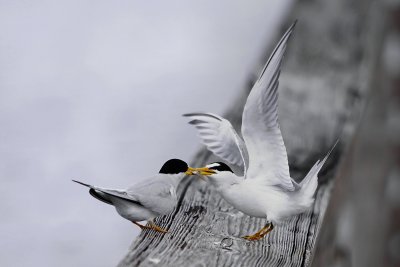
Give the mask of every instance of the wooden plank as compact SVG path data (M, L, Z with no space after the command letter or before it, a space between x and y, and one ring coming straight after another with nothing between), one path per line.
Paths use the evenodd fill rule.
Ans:
M323 0L310 0L296 2L291 16L279 32L280 34L296 18L300 19L296 31L290 42L288 54L283 67L280 86L279 113L282 130L288 151L291 173L293 178L302 178L317 159L323 157L338 136L341 136L341 142L332 155L321 173L320 184L313 208L308 212L292 218L283 224L278 226L264 239L256 242L247 241L239 237L259 230L265 224L265 220L244 215L230 206L207 184L197 179L186 178L180 185L179 192L181 197L178 207L172 214L155 219L159 225L170 230L164 235L150 231L143 231L132 245L128 253L118 266L308 266L312 259L316 240L328 203L333 184L333 179L343 148L353 134L366 98L366 92L362 84L361 75L369 61L371 54L370 47L365 45L363 37L368 30L365 26L365 16L369 12L368 5L371 1L342 0L337 1ZM249 91L249 86L225 116L232 121L235 128L239 130L243 105ZM208 151L199 151L192 165L197 166L216 160Z
M357 131L343 160L347 164L343 163L337 176L325 220L319 235L313 266L398 266L399 262L394 260L397 256L390 258L391 251L390 246L391 242L390 238L396 236L396 232L390 229L391 222L390 211L395 205L385 196L390 178L388 174L396 168L396 159L398 155L395 149L398 144L399 128L390 124L390 117L399 117L395 95L392 88L394 77L398 77L399 70L398 55L391 59L383 56L389 51L385 47L384 41L389 42L393 40L398 54L400 45L399 38L399 31L397 31L397 38L391 39L387 37L396 33L395 29L390 32L389 8L383 3L373 3L368 22L369 30L365 36L365 43L369 45L370 56L366 66L371 69L364 69L364 75L365 83L360 83L369 93L369 100ZM385 69L385 65L388 60L396 61L397 68L393 65ZM391 13L398 19L398 11ZM393 189L398 196L400 188ZM395 253L398 255L398 246Z

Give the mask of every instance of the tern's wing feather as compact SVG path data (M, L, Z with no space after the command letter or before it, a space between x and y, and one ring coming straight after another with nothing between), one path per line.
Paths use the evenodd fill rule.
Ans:
M264 67L260 76L254 85L250 93L244 108L242 123L242 132L249 154L249 169L248 174L249 178L260 177L260 173L266 174L262 179L265 184L272 185L277 185L292 192L295 188L290 177L287 154L278 121L277 109L278 103L278 89L280 70L288 40L291 35L295 25L295 22L283 36L275 48L272 54Z
M195 126L198 131L199 136L203 144L207 146L208 149L219 157L228 162L243 168L245 172L247 168L247 151L243 141L239 136L229 121L217 115L210 113L191 113L182 115L191 119L189 123Z
M144 206L138 198L132 195L128 194L124 190L110 189L98 188L96 187L92 189L99 195L105 199L109 199L109 196L114 197L125 200L132 203L137 205ZM111 201L112 203L112 200L108 200Z
M98 187L87 184L76 180L71 180L82 185L90 188L89 193L94 197L99 200L108 204L113 204L112 201L109 196L111 196L126 200L130 202L138 205L142 205L138 200L138 199L133 196L128 195L124 190L108 189Z
M73 181L90 188L90 194L97 199L113 206L113 198L121 199L148 209L159 214L167 214L176 206L176 194L173 186L166 177L154 176L156 177L149 178L144 181L134 185L125 190L100 188L74 180Z
M168 178L163 176L164 175L160 174L154 177L149 178L142 182L134 185L130 187L125 192L130 196L137 199L144 206L152 211L162 215L167 214L172 211L175 206L177 202L177 198L175 188Z

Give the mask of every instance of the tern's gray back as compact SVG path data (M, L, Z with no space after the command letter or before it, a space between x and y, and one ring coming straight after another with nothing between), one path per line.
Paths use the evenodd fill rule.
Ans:
M162 215L167 214L173 210L177 202L176 191L175 184L173 180L174 178L179 179L176 177L169 177L168 175L158 174L134 185L126 189L126 193L131 196L138 200L144 206L149 209Z

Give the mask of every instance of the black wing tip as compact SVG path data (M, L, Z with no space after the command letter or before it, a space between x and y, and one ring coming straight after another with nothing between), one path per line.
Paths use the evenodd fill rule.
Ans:
M110 201L106 199L97 193L95 189L91 188L90 188L89 192L91 196L92 195L95 198L107 204L113 205L114 204Z
M184 117L199 116L203 116L208 114L205 112L193 112L191 113L186 113L181 115Z
M197 113L186 113L181 115L184 117L188 117L193 116L195 116L193 115Z
M188 122L188 123L192 125L196 125L200 123L204 123L204 121L199 120L195 119Z
M209 113L205 113L197 112L195 113L190 113L182 114L183 118L184 117L201 116L208 117L215 119L219 121L221 121L223 120L216 115Z
M85 183L72 179L70 179L74 182L80 184L87 187L91 187L91 185Z

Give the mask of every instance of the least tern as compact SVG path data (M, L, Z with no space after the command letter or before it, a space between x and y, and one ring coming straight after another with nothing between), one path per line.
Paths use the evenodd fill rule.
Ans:
M241 130L243 139L236 132L229 121L217 115L209 113L199 113L183 114L191 119L190 123L197 128L199 136L208 149L225 161L243 168L244 176L235 175L229 166L221 162L211 163L202 168L197 168L196 172L201 175L207 176L209 181L222 196L225 200L237 209L248 215L256 217L267 218L268 222L259 232L243 238L250 240L256 240L260 239L273 229L274 225L289 217L306 211L314 201L314 195L318 182L318 174L331 152L321 161L317 161L299 185L290 177L287 154L278 121L277 107L278 103L278 88L280 69L288 41L294 29L295 22L285 33L273 51L251 91L247 99L242 116L242 126Z
M152 229L164 233L168 232L154 224L153 219L160 215L165 215L173 211L177 203L176 187L182 178L187 175L193 175L196 169L189 167L187 163L179 159L171 159L164 163L158 174L141 182L129 187L125 190L113 189L108 189L90 185L74 180L73 181L90 188L89 193L97 199L103 202L114 206L119 214L121 216L143 229ZM148 220L150 226L145 226L137 222Z

